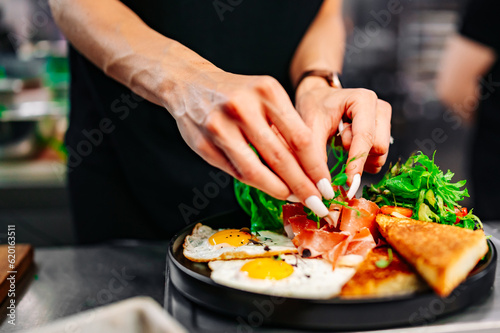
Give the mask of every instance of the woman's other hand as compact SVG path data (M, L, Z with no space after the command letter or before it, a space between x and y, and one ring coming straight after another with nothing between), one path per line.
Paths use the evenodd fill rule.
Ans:
M361 174L365 171L372 173L376 173L380 171L387 158L391 137L390 131L391 127L391 107L387 102L380 100L374 92L366 89L341 89L330 87L324 78L311 76L304 79L297 88L296 97L296 107L308 127L312 130L314 145L320 148L324 147L329 139L337 132L340 120L344 118L345 128L341 134L342 144L349 152L348 160L354 159L349 165L346 171L348 175L348 184L352 182L354 175ZM327 160L326 151L322 149L322 159Z

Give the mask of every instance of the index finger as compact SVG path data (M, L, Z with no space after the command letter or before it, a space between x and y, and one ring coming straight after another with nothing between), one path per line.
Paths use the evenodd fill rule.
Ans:
M273 97L277 103L266 103L269 118L276 127L293 152L307 176L311 179L323 196L328 199L333 198L334 192L331 183L331 178L326 161L323 157L322 149L326 151L326 146L318 145L318 141L314 140L313 134L311 130L304 122L293 106L283 89L283 92L276 92Z
M374 143L376 127L377 95L371 91L363 89L359 89L354 93L349 96L347 103L347 116L352 119L352 139L348 156L348 164L346 171L348 178L348 183L351 185L354 175L358 174L361 176L363 172L365 162Z

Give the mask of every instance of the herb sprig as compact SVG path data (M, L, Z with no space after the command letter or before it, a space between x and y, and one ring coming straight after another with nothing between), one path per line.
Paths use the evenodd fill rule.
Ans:
M382 259L378 260L376 263L375 261L375 265L379 268L385 269L386 268L392 263L393 259L393 252L391 248L388 248L388 260Z

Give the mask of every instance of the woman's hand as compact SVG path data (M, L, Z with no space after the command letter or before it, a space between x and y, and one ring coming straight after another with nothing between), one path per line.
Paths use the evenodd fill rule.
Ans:
M349 165L346 171L348 175L348 181L350 185L355 174L361 175L364 170L371 173L378 173L386 161L391 137L390 133L391 107L387 102L380 100L374 92L366 89L339 89L330 87L324 79L319 77L307 77L300 83L296 93L296 106L304 121L313 133L313 142L316 147L323 148L327 142L337 131L340 120L344 118L345 128L341 133L342 143L345 149L349 150L348 160L355 158ZM322 159L327 160L326 152L322 148ZM348 124L347 120L352 120L352 124Z
M248 76L232 74L217 69L210 71L200 71L178 86L175 93L179 97L165 99L165 105L177 121L178 127L184 139L191 148L209 163L223 170L242 181L280 199L299 200L320 216L327 216L328 210L320 200L321 195L329 199L333 197L330 174L324 156L324 145L318 145L314 127L309 128L297 113L284 89L274 78L267 76ZM251 148L249 143L255 148L266 164L263 163Z

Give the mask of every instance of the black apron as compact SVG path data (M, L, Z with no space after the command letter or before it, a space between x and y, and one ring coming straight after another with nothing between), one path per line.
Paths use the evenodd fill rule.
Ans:
M165 109L141 99L124 86L108 77L70 46L71 86L71 101L70 124L66 137L68 152L68 179L73 215L79 240L82 244L116 238L166 239L185 225L211 215L237 208L231 177L206 163L186 145L180 135L174 120ZM129 0L123 2L156 31L185 45L224 70L233 73L255 75L272 75L291 93L291 88L288 75L289 63L298 44L320 7L321 0L224 0L218 1L196 0L161 1L157 0Z

